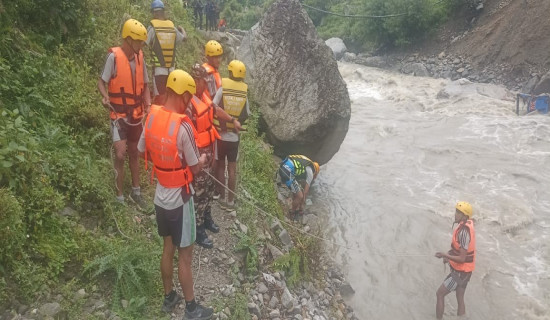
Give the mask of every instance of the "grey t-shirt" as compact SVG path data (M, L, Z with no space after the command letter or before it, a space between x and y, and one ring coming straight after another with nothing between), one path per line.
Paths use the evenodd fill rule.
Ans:
M111 79L116 76L116 67L115 56L113 52L109 52L106 58L106 60L101 77L104 82L108 84ZM149 83L146 64L144 60L143 67L144 83ZM135 65L136 67L135 58L134 60L129 61L132 74L132 77L135 77Z
M155 40L156 34L152 25L150 25L147 30L147 39L146 43L150 48L153 45ZM169 75L169 73L175 69L175 68L174 64L171 68L159 67L155 67L154 70L154 74L157 75ZM177 28L175 28L176 34L176 44L181 43L185 38L186 40L187 36L184 29L184 33L180 32Z
M221 140L231 142L238 142L239 140L239 134L238 134L233 131L223 131L219 133L221 137L220 141ZM213 103L223 108L223 88L219 88L217 91L215 96L213 100ZM248 99L247 98L245 107L247 115L248 117L251 113L249 107Z
M188 166L192 166L198 164L199 153L195 143L195 140L192 127L187 122L182 123L178 132L177 140L178 154L180 159L184 159ZM158 183L157 183L154 201L154 204L159 206L167 210L175 209L183 205L184 201L182 197L182 192L187 192L181 188L167 188ZM146 147L144 132L143 131L138 144L138 150L145 153ZM190 187L191 194L195 193L191 185Z

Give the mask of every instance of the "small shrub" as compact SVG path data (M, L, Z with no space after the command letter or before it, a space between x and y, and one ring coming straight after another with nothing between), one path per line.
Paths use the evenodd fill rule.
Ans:
M4 273L8 265L13 261L21 258L21 249L26 239L25 235L26 233L25 226L23 222L23 211L17 200L9 190L0 187L0 215L0 243L3 243L0 247L0 274Z

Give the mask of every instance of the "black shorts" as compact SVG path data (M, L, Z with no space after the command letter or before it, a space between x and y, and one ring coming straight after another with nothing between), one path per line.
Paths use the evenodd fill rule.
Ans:
M239 141L235 142L231 142L220 140L216 140L215 147L215 160L225 160L227 156L227 162L236 162L238 158Z
M111 126L112 138L113 142L121 141L122 140L126 140L129 142L138 142L141 136L143 129L143 125L140 124L135 126L128 125L123 119L120 119L115 121L111 120Z
M459 287L463 288L465 289L471 277L472 272L466 272L458 271L454 269L451 267L451 271L449 275L447 276L443 282L443 284L450 292L454 291Z
M193 199L191 198L183 205L175 209L169 210L163 208L159 206L155 205L156 217L158 228L158 234L163 237L172 236L172 241L175 246L183 248L192 245L196 239L196 226L194 204Z

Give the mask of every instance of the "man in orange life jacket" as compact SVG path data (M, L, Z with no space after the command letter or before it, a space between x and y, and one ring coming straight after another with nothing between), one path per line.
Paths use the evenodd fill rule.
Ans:
M234 125L239 129L242 129L240 123L229 115L222 109L212 103L208 105L198 98L205 94L207 84L206 81L208 74L205 68L199 64L195 64L192 68L191 74L195 80L196 86L196 95L192 98L188 115L192 120L197 131L197 137L196 141L200 154L207 154L207 161L202 171L195 175L194 180L195 194L194 198L197 226L197 236L196 243L206 248L213 248L213 243L206 234L206 230L216 233L219 232L219 228L213 220L211 212L211 204L213 200L215 187L215 183L211 176L215 174L212 169L213 159L213 150L214 142L220 137L213 123L214 116L227 121L234 121Z
M220 75L218 71L221 61L223 53L223 49L220 43L214 40L211 40L206 43L205 48L205 54L207 62L202 65L206 70L209 75L205 78L207 86L203 96L199 98L201 98L206 104L210 105L214 96L222 84L222 80Z
M176 44L180 43L187 38L186 32L181 26L175 27L173 22L165 18L165 10L164 3L160 0L154 0L151 5L151 9L153 17L147 30L148 34L146 44L152 49L153 65L153 86L154 100L155 104L160 104L164 102L164 98L166 87L166 81L169 73L175 69L175 64Z
M175 70L169 74L167 81L167 94L164 106L153 105L145 123L144 132L141 136L138 147L140 152L150 155L154 167L153 171L158 180L154 201L159 235L163 237L164 244L161 262L161 271L165 297L162 310L169 313L181 299L172 288L173 270L173 259L177 247L178 253L178 277L186 302L185 319L210 319L213 313L212 308L204 308L195 302L193 289L192 262L193 245L196 236L192 181L193 175L198 173L206 162L206 155L199 155L195 142L195 133L192 122L185 114L189 104L196 90L193 78L187 73L181 70Z
M444 263L450 263L451 271L437 291L436 315L437 319L442 319L444 308L444 297L449 293L456 290L456 296L458 305L457 316L465 315L465 305L464 298L465 290L475 266L476 246L474 225L471 219L473 213L471 205L467 202L457 202L455 213L455 223L458 223L458 227L454 231L451 244L451 249L448 253L438 252L434 255L438 258L443 258Z
M142 126L141 122L144 114L151 104L150 94L148 88L148 79L146 65L143 56L142 48L147 37L147 32L144 26L136 20L130 19L124 23L122 31L123 42L121 46L110 48L103 71L98 81L98 88L102 96L102 104L110 110L112 138L115 151L115 161L117 197L118 202L124 203L123 187L124 173L124 164L127 150L129 157L129 163L132 179L132 191L130 198L141 207L145 205L141 197L139 181L139 156L137 148L137 144L142 131Z

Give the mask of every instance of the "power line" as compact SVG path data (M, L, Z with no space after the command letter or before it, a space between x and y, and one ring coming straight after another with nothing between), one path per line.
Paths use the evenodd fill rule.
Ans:
M354 18L369 18L378 19L403 16L410 14L408 13L404 13L385 15L349 15L332 12L324 10L319 8L313 7L303 3L301 3L301 5L307 8L321 12L328 14L337 16L341 17Z

